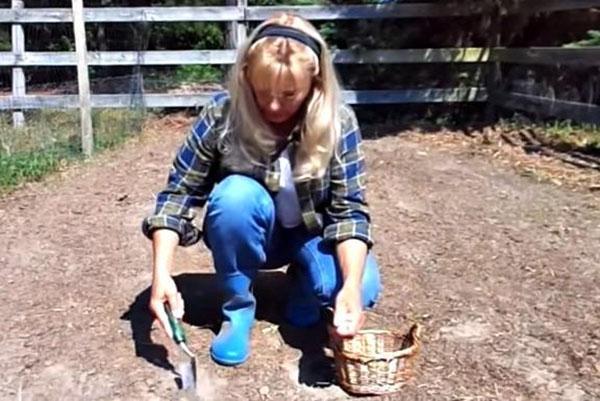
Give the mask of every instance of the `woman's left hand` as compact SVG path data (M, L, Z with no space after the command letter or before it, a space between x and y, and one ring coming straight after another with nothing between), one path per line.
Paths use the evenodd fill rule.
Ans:
M333 323L336 328L338 336L349 337L354 336L364 323L365 317L363 312L360 287L345 284L339 292L336 298Z

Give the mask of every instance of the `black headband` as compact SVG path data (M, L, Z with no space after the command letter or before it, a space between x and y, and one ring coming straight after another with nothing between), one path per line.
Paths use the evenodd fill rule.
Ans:
M283 37L292 39L305 45L311 49L319 58L321 54L321 46L319 42L302 31L292 27L272 24L265 27L255 36L253 43L265 37Z

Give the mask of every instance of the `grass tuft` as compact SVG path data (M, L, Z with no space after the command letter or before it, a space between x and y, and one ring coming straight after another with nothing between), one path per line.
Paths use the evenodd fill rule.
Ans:
M77 110L38 110L25 113L26 126L17 128L12 127L11 113L0 113L0 193L7 193L26 182L37 181L71 162L82 158L79 128L79 114ZM92 117L96 151L100 151L120 145L128 138L140 132L145 115L142 110L120 109L101 109L93 111Z

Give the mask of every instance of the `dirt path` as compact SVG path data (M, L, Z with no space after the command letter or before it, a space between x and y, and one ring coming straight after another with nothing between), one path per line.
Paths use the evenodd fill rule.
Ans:
M370 166L370 193L377 243L376 247L385 285L383 300L371 317L371 325L401 327L407 319L418 319L425 324L425 350L419 362L418 380L389 400L600 400L600 196L537 183L461 146L442 148L426 138L409 135L369 140L366 145ZM152 326L145 309L151 276L149 243L139 231L141 218L152 209L153 195L164 182L167 167L186 125L166 125L162 129L162 136L151 135L127 145L124 151L104 154L88 164L77 166L43 183L33 184L0 200L0 317L0 400L180 400L171 364L178 364L172 348ZM280 323L277 307L282 298L283 273L263 275L258 284L259 320L253 333L254 352L248 363L237 369L220 368L210 361L206 352L215 328L218 302L213 289L209 254L202 246L178 252L179 282L188 304L188 331L204 374L203 399L226 400L341 400L349 398L337 386L313 387L328 379L327 362L316 341L323 331L295 331Z

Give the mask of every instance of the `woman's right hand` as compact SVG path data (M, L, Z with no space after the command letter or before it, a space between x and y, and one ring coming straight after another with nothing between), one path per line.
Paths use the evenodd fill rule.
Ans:
M149 308L158 321L160 325L170 338L172 338L172 332L165 308L165 304L168 304L174 317L178 319L182 319L184 312L184 302L182 296L178 291L174 279L168 274L155 275L153 281Z
M179 240L178 234L170 230L156 230L153 234L153 277L151 295L149 308L159 322L164 331L172 338L172 332L165 309L165 304L168 304L174 316L178 319L182 318L184 313L184 303L181 295L178 291L175 282L171 276L170 273L173 262L173 256Z

